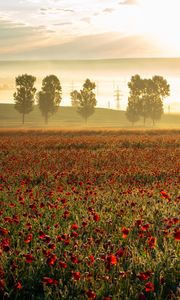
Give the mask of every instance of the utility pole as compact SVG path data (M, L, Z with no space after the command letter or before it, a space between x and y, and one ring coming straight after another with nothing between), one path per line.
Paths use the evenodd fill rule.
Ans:
M119 110L120 110L120 101L122 98L122 94L119 89L119 86L117 86L117 90L116 88L114 96L115 97L116 105L116 109Z

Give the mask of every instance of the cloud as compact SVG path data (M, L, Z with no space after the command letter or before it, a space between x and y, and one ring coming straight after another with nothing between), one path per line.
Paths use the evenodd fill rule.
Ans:
M136 5L138 2L138 0L122 0L122 1L118 3L121 5Z
M107 13L111 13L116 9L112 8L106 8L102 11L104 12Z
M73 13L76 12L72 9L56 8L46 7L48 8L40 8L40 13L43 14L53 14L61 12L69 13Z
M84 36L76 38L73 41L62 44L59 44L47 47L26 50L15 55L17 59L19 57L26 60L28 58L35 59L91 59L111 58L132 57L149 57L158 56L158 49L153 46L147 39L141 36L122 36L116 33L103 33L105 34L100 34Z
M62 26L71 25L74 23L70 22L61 22L53 24L53 26Z
M26 26L25 24L21 23L12 22L3 20L0 20L0 37L1 35L0 44L0 54L8 52L16 52L23 48L23 49L28 47L32 48L33 44L34 43L39 42L46 39L49 32L44 26Z
M89 24L91 23L91 18L89 17L83 17L85 18L81 18L81 21L85 22Z

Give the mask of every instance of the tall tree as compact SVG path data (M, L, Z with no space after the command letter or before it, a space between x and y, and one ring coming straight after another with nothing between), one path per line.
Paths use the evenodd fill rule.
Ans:
M44 78L42 82L42 87L40 92L39 92L37 96L38 102L39 107L44 118L46 124L48 123L49 115L53 114L57 111L62 98L62 90L59 79L54 75L49 75Z
M151 89L151 97L150 95L151 107L149 116L152 120L154 125L155 123L155 121L159 120L161 117L164 111L163 110L163 102L164 98L169 96L170 94L170 85L166 82L168 81L161 76L157 76L157 75L152 77L151 84L152 88Z
M92 82L88 79L87 78L85 82L83 85L83 89L78 92L78 94L79 106L77 111L84 119L87 124L87 119L94 113L95 109L94 109L97 104L96 96L94 92L92 91L94 90L96 86L94 82Z
M35 100L34 97L35 97L36 89L34 86L35 80L36 82L36 77L26 74L24 74L19 76L15 79L17 91L13 94L14 99L15 103L15 108L18 112L22 114L22 122L24 125L25 118L25 114L26 114L30 113L33 109L33 105Z
M129 122L130 121L132 124L133 127L135 125L133 124L139 120L139 115L136 103L136 98L134 97L135 98L131 98L131 95L128 99L128 104L126 112L126 116Z
M74 107L78 107L79 104L78 95L79 94L77 90L75 90L70 93L71 99L71 105Z
M169 93L170 88L167 82L163 77L159 76L155 76L151 79L143 79L138 75L134 75L136 76L132 76L131 81L127 84L130 89L130 95L128 99L128 104L126 116L132 119L132 114L135 119L135 115L143 118L144 126L147 118L151 118L154 124L156 120L160 119L163 112L163 99L170 94Z

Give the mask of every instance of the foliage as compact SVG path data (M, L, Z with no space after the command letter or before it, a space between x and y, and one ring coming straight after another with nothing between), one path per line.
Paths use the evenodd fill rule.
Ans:
M126 115L129 120L134 123L134 122L138 121L139 117L143 117L144 125L147 118L151 118L154 124L155 121L160 119L163 112L163 99L168 96L170 92L170 88L167 82L163 77L159 76L155 76L150 79L141 79L140 75L132 76L131 80L128 84L130 91L130 95L128 101L127 113Z
M114 299L133 300L178 299L178 262L180 234L179 229L179 179L178 175L179 141L179 131L57 131L16 131L0 131L0 150L2 162L1 168L0 185L0 299L60 299L64 300L75 299L95 299L103 300Z
M42 82L42 88L37 97L38 99L38 104L42 114L44 116L45 122L46 123L48 123L48 119L50 114L54 114L57 111L62 98L62 90L59 79L54 75L49 75L44 78Z
M71 105L74 107L78 107L79 103L78 96L79 94L77 90L75 90L70 93L71 99Z
M34 86L36 79L34 76L26 74L24 74L19 76L15 78L17 90L14 94L15 108L15 109L22 114L22 121L23 125L24 123L25 114L27 114L31 112L33 110L34 98L36 90L36 89Z
M77 97L79 101L78 113L85 119L85 122L87 122L87 119L94 113L94 109L97 103L95 93L92 91L94 90L96 86L94 82L92 82L88 79L87 78L85 82L83 85L83 89L78 92Z

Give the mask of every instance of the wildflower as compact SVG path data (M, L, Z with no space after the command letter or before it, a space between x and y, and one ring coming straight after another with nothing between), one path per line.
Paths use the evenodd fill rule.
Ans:
M150 278L150 277L152 274L152 272L148 271L144 272L141 272L136 276L140 279L138 280L145 281Z
M156 245L156 238L151 236L151 237L148 238L148 244L151 249L154 249Z
M57 280L47 277L43 277L43 280L42 280L44 284L47 284L45 285L50 284L51 285L52 284L56 284L59 282Z
M5 286L5 282L4 279L0 279L0 291L4 290Z
M51 256L47 258L47 263L49 266L53 266L55 263L57 259L56 255L52 254Z
M127 238L128 235L130 230L128 229L130 228L123 227L122 230L123 235L122 236L123 238Z
M124 249L122 247L116 252L115 256L116 254L116 258L117 256L118 258L123 256L124 254Z
M28 263L32 263L34 259L33 255L31 254L24 254L25 259L26 257L26 262Z
M65 262L61 261L59 261L59 264L60 268L67 268L67 264Z
M24 241L26 243L30 243L32 239L33 235L31 234L27 235L27 236Z
M71 227L71 229L76 230L80 227L76 224L72 224Z
M20 290L18 289L22 289L22 285L21 282L18 281L15 285L15 287L14 285L15 289Z
M152 282L148 282L145 284L146 292L149 292L154 291L154 286Z
M76 281L80 280L81 274L78 270L77 272L72 271L72 278Z
M180 241L180 230L176 230L174 233L174 238L176 241Z
M90 255L89 258L91 262L91 264L93 264L95 260L94 256L92 255Z
M9 234L9 232L6 228L0 227L0 235L5 235Z
M86 294L89 300L90 299L95 299L96 297L96 293L94 291L90 290L89 289L86 293Z
M100 216L96 213L94 213L93 216L93 220L97 222L98 220L99 222Z
M162 198L169 200L170 200L170 198L166 191L163 190L159 193L161 193Z
M112 265L116 265L117 264L117 260L115 255L108 255L107 260L108 264Z

